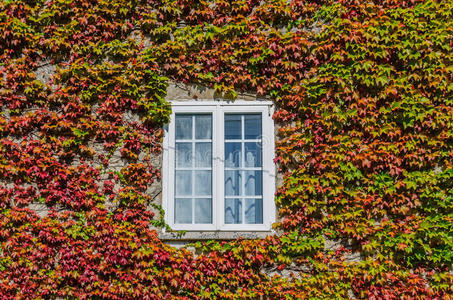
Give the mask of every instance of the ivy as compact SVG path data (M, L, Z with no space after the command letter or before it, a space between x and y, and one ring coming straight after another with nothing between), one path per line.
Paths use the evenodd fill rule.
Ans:
M29 1L0 1L0 214L0 293L3 298L146 298L150 299L253 298L291 299L296 298L448 298L453 294L451 269L453 248L452 207L453 192L452 111L452 1L417 0L333 1L281 1L99 0ZM162 150L162 126L168 122L171 108L164 98L169 81L210 86L225 98L233 99L250 92L273 100L277 108L273 119L279 124L276 162L283 179L275 196L280 218L274 229L279 233L266 239L198 242L192 245L197 255L184 248L175 249L159 241L155 227L166 227L162 210L147 189L162 176L153 163ZM40 216L32 207L45 205L49 212ZM118 169L118 159L127 163Z

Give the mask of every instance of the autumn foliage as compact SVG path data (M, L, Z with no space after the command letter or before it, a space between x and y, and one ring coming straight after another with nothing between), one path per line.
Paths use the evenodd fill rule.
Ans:
M357 1L297 0L196 0L57 0L53 1L1 0L0 7L0 293L2 299L60 298L149 299L269 298L274 299L320 298L447 299L453 297L452 285L453 225L453 1L389 0ZM198 256L186 249L175 249L161 242L153 228L165 226L161 216L153 214L159 208L147 191L149 184L161 178L152 161L161 151L162 125L167 123L171 107L164 101L169 80L213 87L226 98L236 98L241 93L254 93L273 100L277 109L274 118L279 127L276 162L284 179L275 196L281 220L275 227L279 234L260 240L194 243ZM116 170L111 158L119 155L128 165ZM51 210L41 217L32 209L37 203Z

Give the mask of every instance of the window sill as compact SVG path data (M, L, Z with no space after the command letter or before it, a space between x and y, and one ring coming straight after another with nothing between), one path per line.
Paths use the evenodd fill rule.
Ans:
M267 236L277 234L273 229L269 231L261 231L257 232L253 231L202 231L193 231L187 232L183 235L179 237L176 233L168 232L164 232L159 234L159 238L164 241L188 241L211 240L232 240L240 238L247 239L261 239Z

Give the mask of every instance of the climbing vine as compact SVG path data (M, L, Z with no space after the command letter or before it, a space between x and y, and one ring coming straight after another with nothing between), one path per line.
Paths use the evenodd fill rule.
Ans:
M0 7L0 287L1 298L94 298L115 299L134 298L155 299L264 298L277 299L310 298L416 298L447 299L452 297L453 209L453 96L453 1L375 0L366 2L353 0L264 0L197 0L57 0L53 1L1 0ZM272 100L277 108L273 118L279 126L276 161L283 179L275 197L280 219L275 228L279 234L256 240L194 242L195 252L170 247L160 241L154 228L165 226L159 206L154 203L153 185L161 180L156 160L161 152L162 126L168 122L171 108L164 98L170 81L214 87L224 98L235 99L242 93L254 93ZM45 214L35 208L45 207Z

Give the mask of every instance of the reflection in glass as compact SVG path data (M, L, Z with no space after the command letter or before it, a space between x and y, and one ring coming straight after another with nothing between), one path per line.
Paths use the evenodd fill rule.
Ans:
M225 195L228 196L232 196L241 195L242 191L242 180L241 176L240 171L225 171Z
M241 199L226 199L225 202L225 223L228 224L241 224L242 222L242 203Z
M188 196L192 195L192 172L190 171L176 171L176 178L175 182L176 192L176 196Z
M192 223L192 199L190 198L176 198L175 201L175 223L179 224L183 224Z
M209 142L203 142L201 143L196 143L195 146L195 167L211 167L212 161L212 156L211 143Z
M261 142L255 142L247 143L246 141L245 146L245 167L261 167L262 165L261 159L262 154L261 149Z
M261 171L246 171L244 172L245 182L245 195L247 196L251 196L262 195L262 175Z
M225 168L234 168L239 170L231 170L225 169L225 222L231 224L263 224L262 189L263 191L262 172L262 118L261 114L225 114L225 139L230 140L234 139L239 141L225 141ZM229 196L236 196L239 198L229 198Z
M226 142L225 145L225 167L229 168L236 167L241 167L241 162L242 158L241 157L241 143L231 142Z
M177 141L176 146L176 167L179 168L188 168L192 167L192 143L178 143Z
M211 194L211 171L195 171L195 195L200 196L210 196Z
M257 139L261 138L261 115L255 114L247 114L245 115L244 116L244 120L245 124L244 125L245 135L245 139Z
M212 126L211 115L195 115L195 138L198 139L211 139L212 137Z
M263 219L262 212L263 212L262 205L262 199L245 199L245 223L248 224L261 224L263 223Z
M183 115L177 114L176 117L176 130L175 135L176 139L192 139L192 116L190 115Z
M203 224L212 223L212 158L212 142L207 140L212 139L212 115L208 114L176 114L175 127L175 137L176 137L175 150L175 223L180 224ZM187 140L182 142L179 140Z
M212 223L212 199L208 198L202 198L198 199L195 199L195 223L198 224L208 224Z
M241 122L241 115L231 114L226 114L225 117L225 139L241 139L242 137Z

